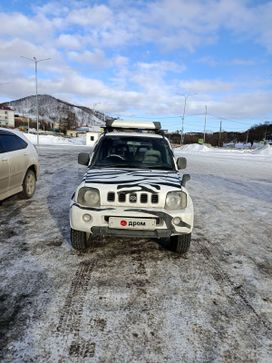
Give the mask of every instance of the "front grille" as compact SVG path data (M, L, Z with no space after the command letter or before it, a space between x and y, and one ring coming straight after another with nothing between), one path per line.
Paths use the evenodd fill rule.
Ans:
M126 200L126 194L124 193L119 193L119 199L118 197L119 202L125 202Z
M115 200L115 193L113 192L109 192L107 198L108 201L110 202L114 202Z
M148 202L152 204L158 204L159 202L159 195L156 193L134 193L136 192L130 193L120 192L115 194L114 192L108 192L107 197L107 201L109 202L113 202L116 200L120 203L124 203L133 204L137 203L142 204L147 204Z
M148 201L148 196L145 192L145 194L141 194L141 195L140 199L141 203L147 203Z

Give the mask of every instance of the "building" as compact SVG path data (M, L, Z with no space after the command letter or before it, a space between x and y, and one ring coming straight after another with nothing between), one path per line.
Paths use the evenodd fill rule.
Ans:
M91 146L93 146L100 136L102 131L102 129L98 126L94 126L89 128L89 131L86 132L86 145Z
M91 131L86 133L86 145L91 146L93 146L98 139L101 133L99 132L93 131Z
M74 130L67 130L66 135L66 136L73 137L78 137L78 131Z
M14 128L15 126L15 120L14 111L10 108L6 106L1 106L0 104L0 127L5 127Z

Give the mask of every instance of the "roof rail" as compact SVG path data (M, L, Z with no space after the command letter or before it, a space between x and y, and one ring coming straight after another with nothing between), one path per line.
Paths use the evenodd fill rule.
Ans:
M148 132L152 132L161 134L163 133L160 122L152 121L154 122L147 122L143 121L143 122L119 120L108 120L106 121L106 125L104 128L104 132L111 132L115 130L123 131L127 131Z

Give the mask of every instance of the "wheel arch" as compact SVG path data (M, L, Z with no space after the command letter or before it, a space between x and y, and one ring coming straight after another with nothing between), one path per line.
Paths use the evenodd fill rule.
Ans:
M29 166L25 173L25 176L23 177L25 177L28 171L28 170L32 170L34 172L36 181L37 181L37 166L34 164L33 164Z

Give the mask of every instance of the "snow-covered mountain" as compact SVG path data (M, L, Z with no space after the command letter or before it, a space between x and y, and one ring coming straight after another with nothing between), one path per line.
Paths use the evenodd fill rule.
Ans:
M87 107L74 105L56 98L49 95L38 95L39 113L40 121L56 125L58 124L62 127L71 128L82 126L102 126L105 124L105 120L111 118L100 112ZM36 99L35 94L27 97L4 103L2 104L12 108L15 112L15 114L32 118L34 121L36 118Z

